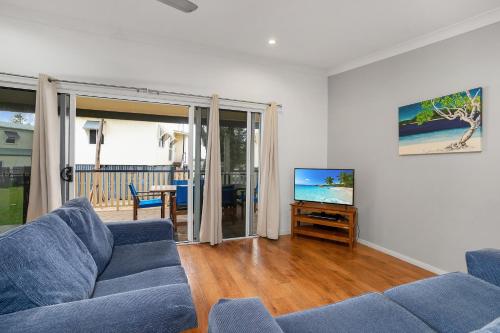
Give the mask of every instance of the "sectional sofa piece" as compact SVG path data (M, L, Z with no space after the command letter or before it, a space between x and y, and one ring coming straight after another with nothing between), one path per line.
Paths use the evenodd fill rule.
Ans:
M197 326L196 315L187 278L182 266L173 237L172 223L168 220L141 221L104 224L95 212L87 199L76 199L68 202L62 207L32 222L0 235L0 332L122 332L179 332Z

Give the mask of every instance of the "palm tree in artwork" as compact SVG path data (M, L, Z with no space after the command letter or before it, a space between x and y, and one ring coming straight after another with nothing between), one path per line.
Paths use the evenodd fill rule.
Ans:
M333 177L329 177L331 176L325 178L325 183L328 185L332 185L334 184L334 180Z

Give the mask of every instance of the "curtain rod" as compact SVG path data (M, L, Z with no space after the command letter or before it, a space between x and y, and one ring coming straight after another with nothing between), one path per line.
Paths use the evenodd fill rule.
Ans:
M211 96L183 93L152 89L146 88L127 86L116 85L101 83L87 82L79 81L75 81L60 79L49 77L49 82L64 83L93 86L108 88L115 88L124 89L153 94L165 94L187 97L206 98L210 100ZM269 107L270 103L257 102L253 101L235 99L225 98L219 98L220 100L232 102L246 103L258 105L265 105ZM34 76L18 74L4 72L0 72L0 75L12 76L17 77L23 78L34 79L38 80L38 77ZM283 106L278 103L277 107L281 108Z

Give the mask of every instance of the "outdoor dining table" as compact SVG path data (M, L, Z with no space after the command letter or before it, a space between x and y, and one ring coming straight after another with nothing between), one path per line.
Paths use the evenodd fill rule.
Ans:
M166 203L165 198L165 197L168 192L169 195L169 214L171 219L173 220L172 211L173 203L173 199L174 201L177 186L175 185L152 185L149 190L149 192L153 194L160 193L161 198L162 202Z

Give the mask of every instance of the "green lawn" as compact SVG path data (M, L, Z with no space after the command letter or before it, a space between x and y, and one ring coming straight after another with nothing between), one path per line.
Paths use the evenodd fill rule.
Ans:
M0 188L0 225L4 225L23 224L23 186L18 187Z

